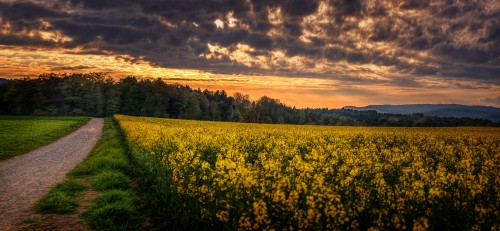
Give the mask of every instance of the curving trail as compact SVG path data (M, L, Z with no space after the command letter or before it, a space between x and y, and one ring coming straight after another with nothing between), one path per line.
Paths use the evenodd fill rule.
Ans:
M0 229L5 230L17 230L16 226L22 222L24 218L41 198L46 195L52 187L66 178L66 174L84 159L85 159L100 138L102 131L104 119L100 118L94 118L73 133L69 134L50 144L37 149L25 154L8 159L0 162Z

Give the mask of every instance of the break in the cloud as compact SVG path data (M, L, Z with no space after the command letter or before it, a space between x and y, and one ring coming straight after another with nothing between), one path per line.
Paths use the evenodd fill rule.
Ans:
M312 0L173 0L169 1L133 0L104 1L98 0L46 0L12 1L0 0L0 75L15 77L30 74L35 71L63 72L107 71L116 73L157 77L204 87L248 91L257 95L264 94L282 98L287 103L303 106L341 106L345 104L358 105L373 103L456 103L500 105L496 98L500 97L500 3L496 0Z

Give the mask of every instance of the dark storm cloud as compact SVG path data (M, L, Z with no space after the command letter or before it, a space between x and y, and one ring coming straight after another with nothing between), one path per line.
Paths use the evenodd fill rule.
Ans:
M203 82L247 82L247 80L243 80L235 78L225 78L221 79L197 79L194 81ZM164 80L179 81L193 81L193 79L191 78L187 78L169 77L165 77L161 78Z
M70 1L72 5L72 6L76 6L80 4L81 4L86 8L88 8L96 10L100 10L110 8L118 8L122 6L124 5L122 4L127 4L131 3L129 1L117 0L110 1L94 0L72 0Z
M406 10L407 9L416 9L423 8L429 5L429 0L403 0L400 6L401 8Z
M13 20L17 22L25 21L26 22L32 22L37 19L42 18L50 18L61 17L67 14L53 10L49 9L41 5L34 4L30 2L18 2L10 3L0 2L1 16L5 19L9 20Z
M489 86L473 85L469 84L455 83L455 86L459 87L457 88L466 89L490 89L490 87Z
M49 41L46 41L35 38L28 37L24 36L12 35L8 34L10 35L4 35L0 36L0 44L10 46L22 46L29 45L41 47L52 47L53 43Z
M87 69L93 68L94 67L83 65L79 65L75 66L67 66L55 67L50 70L54 71L81 71Z
M476 80L480 82L491 83L495 84L500 85L500 67L498 66L456 66L456 65L452 68L443 70L445 76L454 77L464 79L470 78L470 76L474 76Z
M318 5L318 1L316 0L290 0L288 1L284 1L283 8L283 9L288 15L297 17L298 16L306 16L313 13L317 11Z
M487 81L498 85L500 58L500 5L494 1L471 0L461 1L404 0L398 1L372 0L333 0L323 1L301 0L251 0L247 1L221 0L171 0L167 1L145 0L123 0L111 1L89 0L19 1L12 3L0 1L0 26L9 25L8 32L0 37L0 44L5 45L73 48L81 48L81 53L102 54L110 53L133 57L132 61L145 60L155 65L166 67L193 68L222 73L238 73L322 76L326 78L341 78L336 65L332 65L332 69L317 71L314 64L320 62L345 62L357 65L376 64L415 77L409 78L395 78L389 83L402 86L420 86L417 80L421 76L434 76ZM225 47L230 52L237 52L237 44L245 44L253 48L243 52L254 57L272 57L272 51L283 50L286 57L304 57L303 69L294 68L285 62L275 61L272 69L257 69L228 54L223 54L218 58L205 58L210 52L208 44ZM73 40L64 43L26 34L31 30L57 31ZM229 13L238 21L236 26L230 27ZM224 28L220 28L213 22L218 19L224 21ZM269 18L280 17L274 22Z

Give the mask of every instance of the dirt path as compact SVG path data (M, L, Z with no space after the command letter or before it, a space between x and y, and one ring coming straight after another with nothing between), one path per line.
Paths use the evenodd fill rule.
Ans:
M16 226L20 224L36 203L56 184L64 180L68 172L84 159L85 159L99 139L101 135L103 124L103 119L96 118L91 120L85 125L74 132L48 145L22 155L5 160L0 162L0 226L2 230L16 230Z

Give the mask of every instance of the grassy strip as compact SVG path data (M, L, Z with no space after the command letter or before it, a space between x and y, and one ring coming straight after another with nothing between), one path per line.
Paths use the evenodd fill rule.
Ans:
M99 194L80 216L87 221L90 226L98 230L136 230L140 228L137 209L136 208L136 195L131 189L132 180L129 174L129 163L126 146L124 144L121 133L113 119L106 119L102 137L87 159L75 167L68 175L68 179L54 188L40 203L36 208L38 212L47 213L62 213L75 212L81 198L82 193L76 193L76 190L70 190L75 187L78 180L82 182L88 182L82 187L87 187L87 190L93 190L99 192Z
M90 117L39 117L17 116L0 116L0 160L22 154L52 142L63 136L68 134L76 130L85 124L90 120Z
M102 193L88 209L87 211L82 214L82 217L89 222L90 226L99 230L135 230L139 229L139 225L137 223L137 211L134 205L135 197L130 191L113 189L111 190L107 190Z
M69 178L52 189L49 193L35 208L37 212L42 213L55 213L60 214L71 213L75 212L75 211L78 206L78 199L83 195L83 191L87 189L87 186L80 184L77 180L73 178Z

